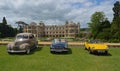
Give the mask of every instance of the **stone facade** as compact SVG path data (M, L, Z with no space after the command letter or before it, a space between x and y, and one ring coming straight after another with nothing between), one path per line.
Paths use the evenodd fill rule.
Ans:
M41 22L41 24L40 22L38 26L36 23L32 22L31 24L24 27L24 32L32 33L36 34L37 37L60 37L71 38L75 38L78 34L80 31L80 23L67 22L63 25L45 25L45 24Z

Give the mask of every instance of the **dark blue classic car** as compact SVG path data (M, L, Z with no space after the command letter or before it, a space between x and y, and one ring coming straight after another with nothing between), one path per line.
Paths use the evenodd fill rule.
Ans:
M54 39L52 42L51 47L50 45L50 49L51 53L58 52L68 52L68 44L66 40L64 39Z

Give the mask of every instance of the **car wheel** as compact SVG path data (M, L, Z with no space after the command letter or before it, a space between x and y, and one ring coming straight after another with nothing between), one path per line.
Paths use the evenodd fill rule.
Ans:
M90 51L90 47L89 46L88 51Z
M92 54L93 53L92 50L89 50L89 53Z
M35 48L38 48L38 45L36 43Z
M108 54L108 51L105 51L105 54Z
M85 49L86 50L87 50L86 46Z
M64 51L65 54L69 53L67 52L69 51Z
M29 54L30 53L30 49L27 49L26 54Z
M52 53L54 53L54 51L49 51Z
M8 54L13 54L10 52L8 52Z

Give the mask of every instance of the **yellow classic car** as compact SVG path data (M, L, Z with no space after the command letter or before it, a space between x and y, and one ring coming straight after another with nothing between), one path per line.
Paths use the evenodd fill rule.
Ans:
M107 45L103 43L99 43L96 41L88 41L90 42L85 42L85 49L89 51L90 55L92 53L103 53L107 54L108 52L108 46Z

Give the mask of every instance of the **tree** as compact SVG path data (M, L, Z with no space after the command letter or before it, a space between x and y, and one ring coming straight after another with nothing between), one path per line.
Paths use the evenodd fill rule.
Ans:
M110 22L109 22L107 18L106 20L102 22L101 27L102 29L106 28L110 28L111 26Z
M119 35L120 31L120 5L119 1L115 1L117 2L115 3L113 9L114 15L113 20L111 26L111 31L113 35L114 33L113 38L115 39L119 39L120 41L119 37L120 39L120 33Z
M19 33L22 33L23 31L24 26L27 25L29 25L22 21L17 21L16 24L18 24Z
M7 21L4 16L3 19L2 23L0 23L0 38L10 37L14 37L17 33L17 30L12 27L13 26L7 25Z
M97 38L100 39L105 40L109 40L111 37L110 29L111 25L109 21L106 19L106 20L102 22L101 26L101 30L98 35Z
M91 22L89 23L88 24L91 30L92 35L93 39L95 39L99 33L100 31L101 33L101 24L106 20L105 16L103 12L95 12L91 17Z
M3 17L3 21L2 21L4 25L7 25L7 22L5 17Z
M7 26L7 21L5 17L4 16L1 24L0 22L0 27L1 37L6 37L7 35L7 29L8 31Z

